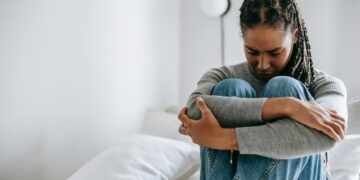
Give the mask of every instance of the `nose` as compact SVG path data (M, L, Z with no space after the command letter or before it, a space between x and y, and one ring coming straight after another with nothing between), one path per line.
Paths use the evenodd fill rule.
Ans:
M267 59L265 55L260 55L258 65L257 65L259 70L263 71L267 70L270 66L268 58Z

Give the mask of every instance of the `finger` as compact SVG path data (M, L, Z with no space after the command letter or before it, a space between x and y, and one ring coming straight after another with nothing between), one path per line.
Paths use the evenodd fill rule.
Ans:
M188 128L183 124L185 123L181 123L179 127L179 132L180 130L180 128Z
M180 112L178 116L178 119L185 125L183 126L190 127L191 123L191 121L186 114L187 110L187 109L185 106Z
M187 128L181 127L180 126L179 131L180 133L184 135L188 135L186 129Z
M332 118L331 120L332 122L336 122L337 124L341 125L342 129L345 130L346 130L347 126L346 122L345 124L345 119L340 116L337 114L330 114Z
M182 127L179 128L179 133L183 135L189 135L190 132L189 132L188 128Z
M333 121L341 125L342 129L346 132L347 128L347 123L345 122L345 118L344 118L341 116L337 114L333 113L330 114L332 118L331 122L332 121Z
M180 110L179 115L179 116L182 115L186 115L187 113L187 107L184 107Z
M337 122L332 122L332 125L331 125L333 128L337 133L340 137L342 139L344 139L345 135L345 131L340 124L336 123Z
M345 118L344 118L338 114L336 113L331 113L331 116L345 123Z
M330 122L326 122L334 131L335 129L335 131L340 138L343 139L345 134L345 133L342 127L340 126L342 125L340 125L334 121L328 121Z
M183 124L185 123L181 123L180 126L183 127L187 128L188 127Z
M204 114L208 113L209 110L204 100L200 97L199 96L196 100L197 104L199 108L203 115Z
M337 114L337 111L331 109L327 109L328 111L332 113Z
M335 116L332 115L332 120L330 121L338 124L339 124L344 131L347 129L347 125L343 120L339 119Z
M321 130L322 132L331 138L336 141L339 141L340 139L340 138L333 129L329 126L325 124L323 124Z
M184 127L180 126L179 129L179 133L183 135L187 135L184 133Z

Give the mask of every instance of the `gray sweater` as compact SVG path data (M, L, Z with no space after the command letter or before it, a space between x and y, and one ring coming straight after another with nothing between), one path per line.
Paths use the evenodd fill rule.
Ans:
M262 106L267 98L243 98L233 97L211 96L212 91L216 84L221 81L228 78L238 78L247 81L255 90L258 96L266 83L255 78L255 72L246 62L244 63L212 69L205 73L201 78L196 89L189 98L187 103L188 111L188 116L193 119L199 119L201 114L196 104L196 97L201 96L216 117L222 127L229 128L236 128L236 133L240 151L239 154L254 154L279 159L290 159L327 151L334 146L336 142L321 132L303 125L289 118L285 118L270 122L263 121L261 117L262 111ZM316 69L315 74L315 83L309 90L316 102L323 107L335 110L347 120L346 88L342 81Z

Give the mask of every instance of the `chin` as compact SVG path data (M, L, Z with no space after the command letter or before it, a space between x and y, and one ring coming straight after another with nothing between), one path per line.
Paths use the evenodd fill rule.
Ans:
M257 75L257 77L258 79L263 81L267 81L275 77L275 75L266 75L268 76L261 75Z

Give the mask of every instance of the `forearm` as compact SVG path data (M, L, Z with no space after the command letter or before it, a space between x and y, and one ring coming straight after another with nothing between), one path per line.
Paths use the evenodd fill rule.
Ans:
M329 123L334 123L336 119L332 119L324 108L313 102L307 102L292 98L268 98L264 104L262 115L265 121L271 120L275 118L278 120L260 126L237 128L237 133L238 143L241 148L239 152L247 154L256 154L281 159L289 159L330 150L335 144L337 140L341 140L336 137L344 135L339 131L331 129L335 131L324 131L324 129L333 128ZM346 107L346 103L341 102L342 97L335 97L340 98L337 102ZM338 111L340 109L336 108L332 110ZM337 132L334 134L330 132Z
M189 100L187 105L188 109L188 116L193 119L197 119L201 118L201 114L197 106L195 101L196 97L201 96L204 100L218 121L221 127L228 128L244 127L249 126L260 125L266 123L262 120L261 115L262 107L266 98L249 98L227 97L222 96L200 95L192 95Z
M284 97L280 97L282 98L270 98L266 99L262 107L261 117L264 122L266 121L270 121L278 119L283 118L289 115L291 108L289 108L292 104L291 102L292 98ZM220 136L224 137L223 138L229 145L227 150L238 150L240 149L239 144L237 140L236 133L236 129L234 128L224 128Z
M201 95L201 96L212 111L215 116L218 120L221 126L227 128L231 128L251 126L260 125L265 123L265 121L269 121L291 116L291 109L295 103L294 98L290 97L272 98L248 98L226 97L215 96L205 95ZM194 96L188 103L188 116L193 119L198 119L202 116L200 112L196 106L195 100L197 96Z
M332 148L336 142L332 139L324 134L314 129L305 126L291 119L284 118L274 122L258 126L248 127L236 128L237 139L240 151L240 154L254 154L279 159L289 159L301 157L307 155L314 154L326 151Z

